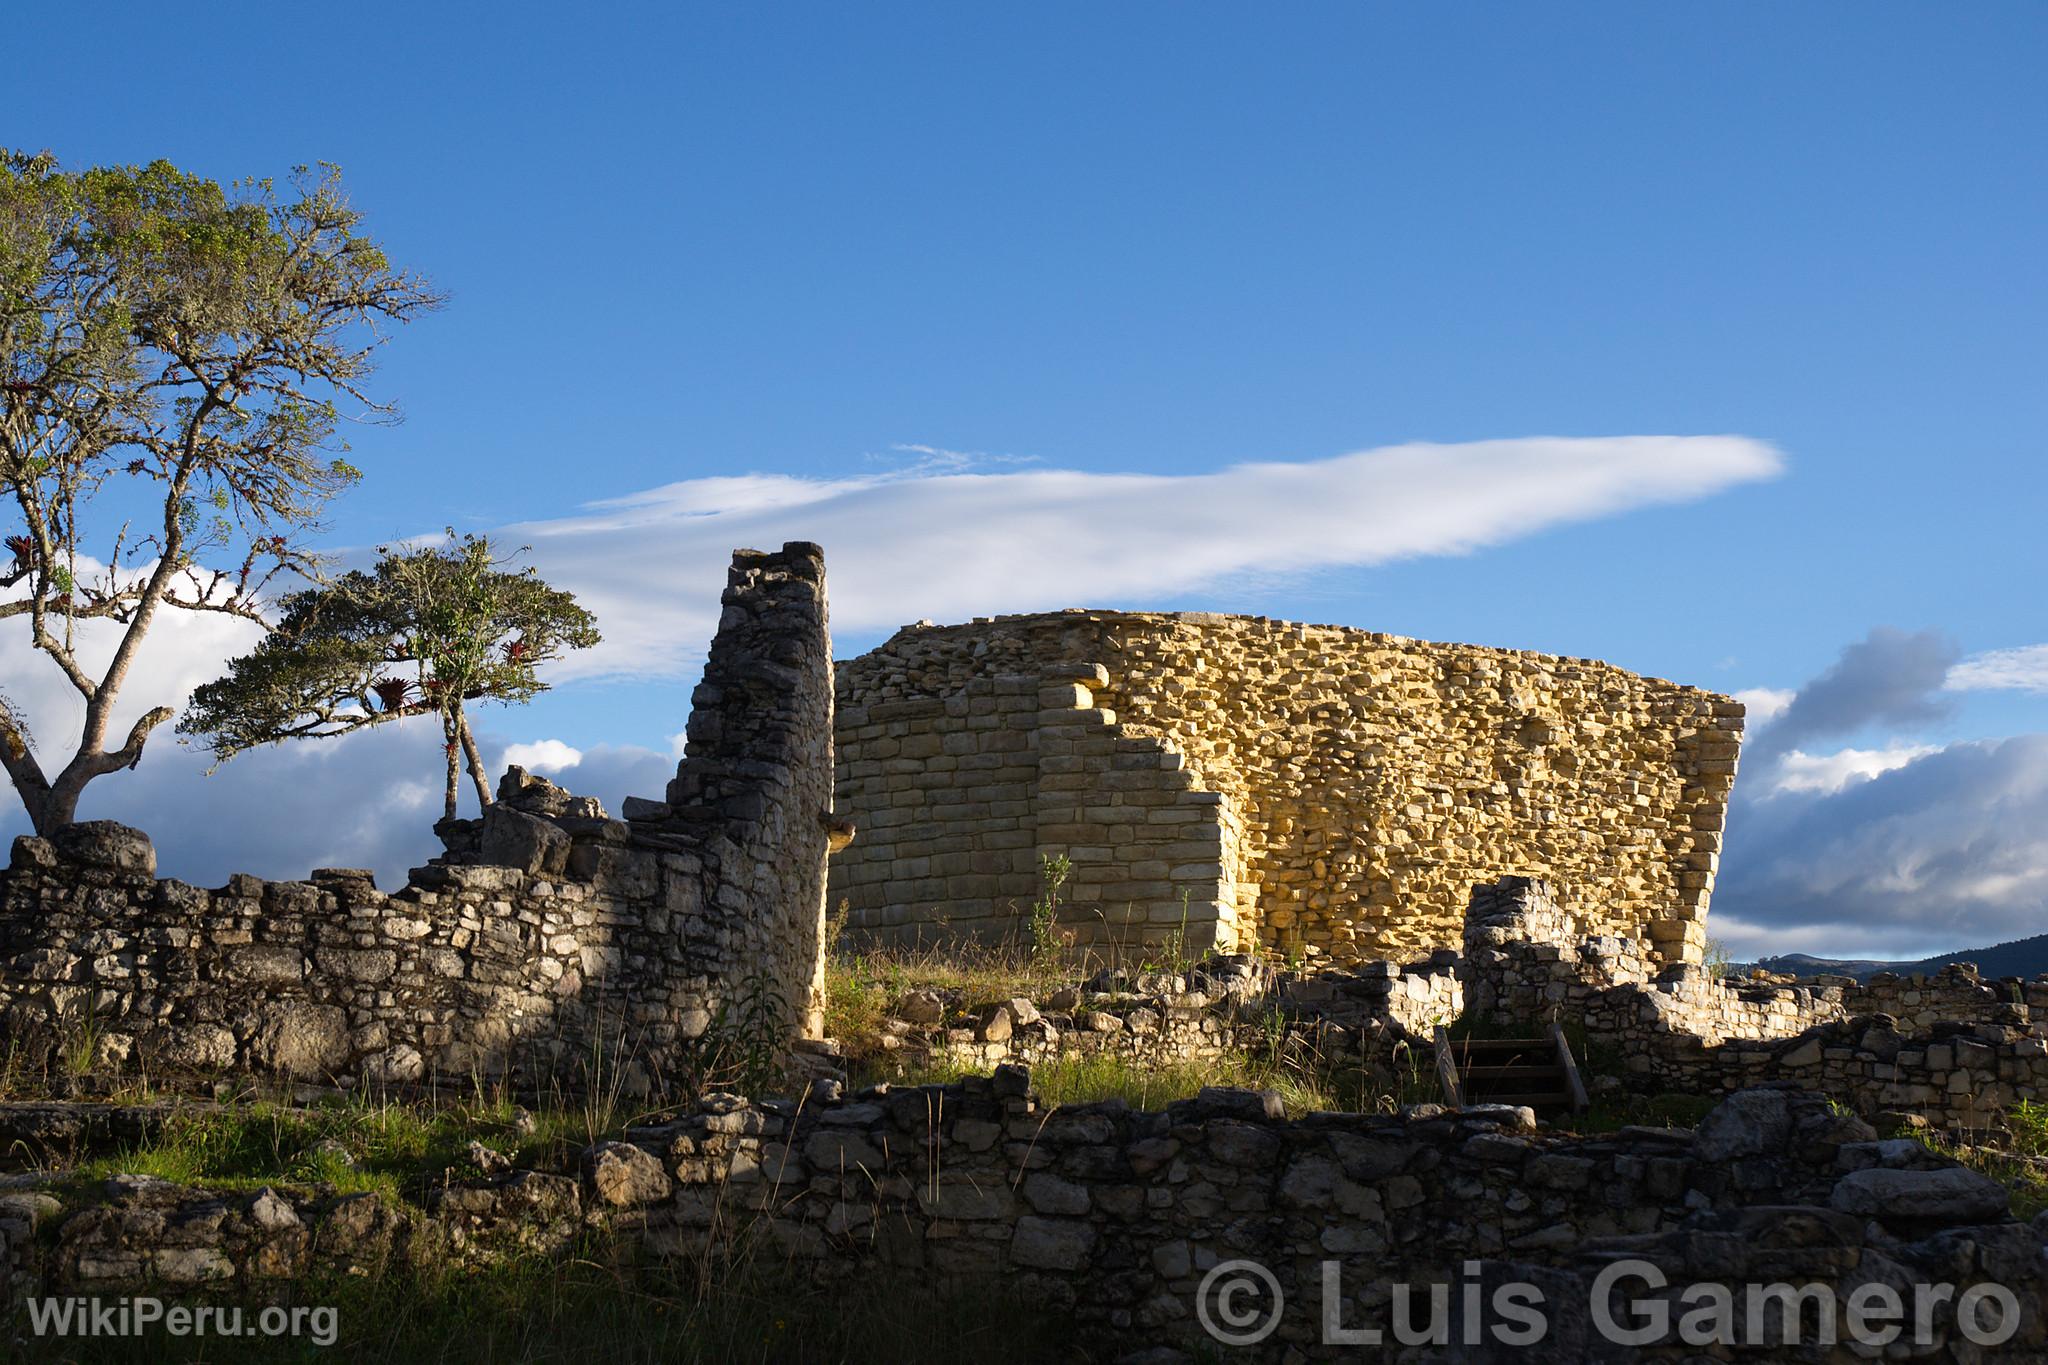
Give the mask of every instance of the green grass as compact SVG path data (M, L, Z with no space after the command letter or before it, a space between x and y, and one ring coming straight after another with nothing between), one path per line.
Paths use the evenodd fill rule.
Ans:
M1555 1117L1554 1125L1562 1130L1582 1134L1610 1132L1629 1126L1676 1128L1694 1128L1724 1097L1672 1092L1651 1095L1627 1094L1597 1101L1581 1114Z
M1238 1046L1217 1057L1193 1059L1141 1052L1074 1052L1032 1064L1033 1087L1047 1104L1079 1104L1115 1098L1148 1110L1195 1095L1206 1085L1278 1090L1291 1111L1375 1112L1439 1097L1426 1057L1395 1082L1351 1063L1314 1055L1299 1038L1290 1041L1284 1018L1246 1016ZM908 1058L880 1047L881 1026L905 995L927 989L958 1002L961 1024L972 1007L1019 996L1042 1003L1054 991L1084 979L1104 963L1100 960L1051 959L1023 944L997 947L949 941L928 946L858 951L841 948L828 959L825 977L825 1033L838 1042L859 1085L879 1081L914 1085L952 1082L979 1070L953 1057ZM1124 962L1133 970L1186 970L1180 945L1169 941ZM843 946L843 918L836 918L827 938Z
M1161 943L1099 948L1049 947L1043 936L1031 937L1028 917L1020 916L1020 930L1013 943L985 944L940 936L929 943L887 947L858 947L846 930L849 913L844 904L827 921L828 956L825 975L825 1032L855 1058L875 1052L880 1023L905 994L926 988L975 1006L1020 996L1040 1002L1054 990L1081 982L1101 968L1114 966L1128 971L1185 973L1196 959L1187 949L1185 922Z
M957 994L966 1004L977 1005L1019 996L1041 1000L1050 992L1077 979L1073 969L1031 958L1027 952L968 944L918 949L908 948L835 954L828 962L825 978L825 1031L853 1058L878 1052L880 1025L899 1000L914 991L928 989L950 996Z
M2011 1208L2016 1218L2030 1219L2048 1207L2048 1105L2022 1099L2002 1116L2003 1131L1994 1144L1956 1143L1912 1129L1898 1135L1914 1137L1931 1149L2007 1186L2012 1194Z
M169 1181L241 1190L271 1183L328 1184L343 1192L378 1191L417 1199L451 1172L459 1178L479 1175L466 1150L473 1139L532 1169L561 1169L583 1145L607 1133L591 1133L588 1114L567 1111L535 1114L523 1132L514 1126L515 1111L508 1103L436 1106L354 1098L311 1107L293 1107L259 1099L173 1111L150 1138L87 1158L69 1176L85 1182L123 1173L155 1176Z
M301 1281L269 1302L333 1309L334 1341L324 1347L309 1339L169 1339L159 1331L144 1340L37 1339L22 1316L0 1328L21 1342L7 1358L35 1365L107 1365L131 1361L251 1362L419 1362L423 1365L538 1365L599 1360L615 1365L712 1362L958 1362L997 1365L1074 1357L1069 1324L1048 1308L980 1286L972 1291L935 1288L928 1272L910 1270L814 1288L777 1265L705 1269L683 1262L644 1265L616 1260L609 1249L594 1242L567 1258L531 1256L486 1266L391 1266L383 1276ZM253 1324L260 1305L247 1299L243 1319Z
M1066 1054L1031 1067L1032 1087L1046 1106L1075 1105L1115 1099L1141 1109L1156 1110L1173 1101L1195 1097L1206 1085L1278 1091L1291 1114L1315 1111L1387 1112L1401 1104L1434 1098L1434 1075L1414 1075L1397 1087L1358 1067L1343 1067L1299 1054L1277 1057L1239 1048L1219 1056L1190 1059L1146 1056L1112 1051ZM901 1069L892 1082L910 1085L947 1083L979 1072L959 1060L940 1058L928 1064Z

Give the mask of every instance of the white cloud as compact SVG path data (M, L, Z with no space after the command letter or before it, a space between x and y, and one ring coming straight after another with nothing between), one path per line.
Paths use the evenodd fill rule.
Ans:
M1746 707L1746 727L1752 731L1766 725L1780 716L1789 708L1797 693L1794 689L1752 688L1735 692L1732 697Z
M1946 689L1957 691L1995 690L2017 690L2048 694L2048 643L1985 652L1960 661L1948 672Z
M907 449L908 467L828 481L759 474L690 480L584 508L577 516L505 528L504 540L531 543L535 565L597 612L607 644L555 674L676 674L699 660L716 626L726 567L733 547L815 539L827 548L834 622L857 629L1094 603L1141 605L1224 580L1478 550L1561 524L1700 496L1780 472L1773 448L1741 437L1550 438L1384 448L1318 461L1246 464L1207 474L1172 476L1015 469L1009 457L966 457L937 448ZM80 815L120 819L153 833L166 874L217 883L234 870L288 878L320 865L372 866L388 884L438 848L429 830L442 805L439 731L407 722L332 741L267 748L244 755L206 779L202 755L160 729L138 769L89 786ZM257 638L256 626L215 615L170 614L158 619L123 695L117 728L152 705L177 705ZM683 747L678 733L661 749L483 737L493 772L519 761L615 809L625 794L660 796ZM47 761L61 761L74 742L83 705L46 659L25 647L25 623L0 621L0 688L25 711ZM84 654L102 663L115 647L112 631L88 626ZM27 828L10 794L0 812L0 837Z
M689 480L585 507L578 515L505 527L505 539L530 544L536 566L597 613L606 644L566 662L562 674L678 674L699 657L716 623L718 596L732 547L810 539L826 547L834 621L843 628L884 629L922 618L942 620L1097 603L1136 606L1246 575L1372 565L1426 555L1462 554L1554 527L1648 505L1689 500L1779 473L1783 463L1773 447L1744 437L1541 438L1380 448L1318 461L1251 463L1194 475L1119 474L1037 469L971 474L944 462L832 481L757 474Z
M661 800L676 769L677 759L668 753L636 745L599 744L578 753L575 761L549 770L548 777L578 794L595 796L616 816L624 797L632 794ZM502 772L507 763L520 761L512 755L518 750L533 746L511 745L496 751L502 755L490 771ZM487 754L495 751L487 744Z
M1908 959L2002 942L2042 932L2048 900L2048 734L1934 745L1914 742L1914 729L1942 719L1942 698L1958 670L1954 647L1934 631L1912 634L1881 628L1843 650L1837 661L1802 688L1748 762L1736 789L1709 931L1745 955L1798 951L1822 956ZM1880 728L1890 736L1882 746L1819 752L1787 741Z
M511 744L504 749L500 766L517 765L532 772L552 774L579 764L584 757L583 752L560 740L551 738L532 742Z
M1895 744L1880 750L1847 748L1831 753L1813 755L1794 749L1781 755L1767 776L1766 784L1771 794L1794 792L1835 793L1858 781L1866 781L1938 751L1937 746Z
M1734 960L1749 962L1765 957L1797 953L1845 960L1914 960L1963 947L1950 936L1927 937L1924 932L1884 922L1871 926L1838 920L1812 919L1776 924L1757 923L1717 908L1710 917L1708 933Z
M2022 735L2000 740L1956 743L1837 790L1790 791L1760 799L1739 789L1708 932L1726 937L1719 926L1730 920L1773 934L1772 948L1833 956L1907 957L1992 944L2041 933L2048 900L2048 735Z
M111 713L107 747L118 747L135 719L157 705L181 706L196 686L219 675L226 659L251 647L262 634L257 624L224 614L164 609L146 633ZM85 701L48 656L32 648L26 615L0 620L0 693L10 697L26 718L46 773L53 773L72 753L85 715ZM84 671L97 682L114 656L124 628L105 619L78 622L75 652ZM145 762L161 747L174 743L168 724L155 732ZM79 577L97 576L104 566L81 558ZM17 585L8 596L22 596L26 585Z

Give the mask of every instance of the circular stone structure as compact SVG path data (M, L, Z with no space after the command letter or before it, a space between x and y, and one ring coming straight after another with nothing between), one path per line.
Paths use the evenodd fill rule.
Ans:
M1581 917L1577 932L1636 938L1656 962L1698 961L1743 723L1739 702L1595 661L1233 615L1075 610L903 628L878 649L836 666L836 808L857 822L860 836L831 862L829 898L857 933L892 943L1027 940L1048 863L1069 868L1055 913L1057 933L1090 948L1267 949L1333 963L1413 958L1458 945L1470 888L1513 873L1546 878Z

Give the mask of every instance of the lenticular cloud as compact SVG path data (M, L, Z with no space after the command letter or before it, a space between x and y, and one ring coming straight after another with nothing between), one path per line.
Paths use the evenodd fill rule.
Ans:
M918 618L949 619L1086 604L1138 607L1240 574L1302 571L1471 552L1560 525L1700 497L1779 473L1783 460L1770 445L1736 436L1632 436L1599 438L1528 438L1458 444L1407 444L1312 461L1250 463L1189 475L1126 474L1031 468L973 473L950 463L854 479L814 480L768 474L688 480L582 508L576 515L504 528L505 539L530 545L543 574L578 593L606 624L606 646L567 665L580 673L669 674L687 671L710 636L730 549L810 539L827 547L835 623L858 630L884 628Z

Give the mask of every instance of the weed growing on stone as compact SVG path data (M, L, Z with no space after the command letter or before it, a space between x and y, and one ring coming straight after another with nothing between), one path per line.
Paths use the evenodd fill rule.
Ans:
M1320 1067L1312 1057L1276 1058L1247 1048L1205 1058L1171 1058L1106 1051L1068 1054L1033 1064L1032 1087L1048 1108L1118 1100L1134 1108L1156 1110L1175 1101L1193 1098L1208 1086L1276 1090L1292 1114L1317 1111L1380 1112L1400 1102L1364 1071ZM903 1069L894 1082L911 1086L948 1083L986 1070L953 1058L941 1057Z
M703 1033L683 1046L679 1084L685 1094L701 1094L721 1090L750 1095L767 1094L781 1079L790 1012L788 1002L771 978L758 972L746 977L736 995L722 1003Z
M1030 909L1028 925L1030 937L1030 954L1034 963L1049 965L1059 961L1063 947L1058 928L1062 889L1071 874L1071 864L1065 854L1041 857L1041 890Z
M1001 1000L1017 996L1033 998L1069 981L1071 969L1006 948L964 943L844 952L828 960L825 976L825 1033L855 1060L876 1053L880 1026L892 1006L913 990L929 989L977 1001Z
M2003 1113L1999 1133L1970 1138L1956 1138L1908 1129L1895 1135L1915 1138L1938 1154L1954 1160L2009 1187L2014 1215L2027 1220L2048 1208L2048 1105L2022 1099Z

